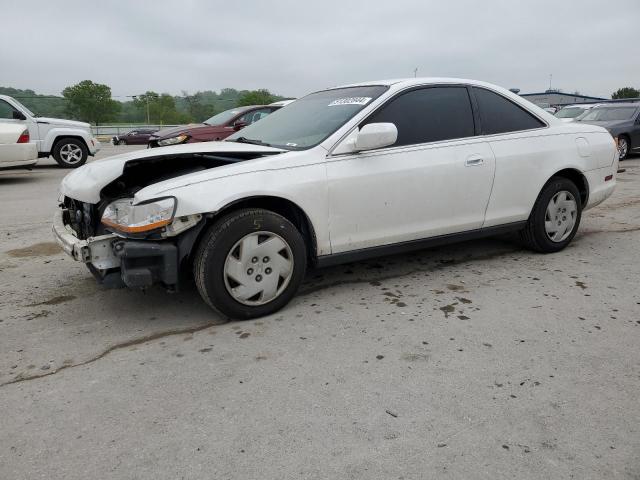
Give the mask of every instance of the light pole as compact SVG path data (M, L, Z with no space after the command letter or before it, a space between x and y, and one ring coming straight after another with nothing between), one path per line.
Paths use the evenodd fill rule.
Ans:
M150 125L150 119L149 104L149 100L148 95L144 95L144 97L146 101L146 105L147 121L147 125ZM133 95L130 97L136 100L138 99L138 95Z

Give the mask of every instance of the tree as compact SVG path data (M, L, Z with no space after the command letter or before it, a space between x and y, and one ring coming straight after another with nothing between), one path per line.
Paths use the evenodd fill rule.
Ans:
M614 99L637 98L640 97L640 90L636 89L632 87L623 87L614 92L610 98Z
M272 95L268 90L264 89L258 89L260 90L249 91L242 94L238 100L237 106L258 105L265 105L276 101L276 96Z
M146 112L148 111L149 123L154 124L176 124L189 122L189 116L178 112L176 106L174 97L166 93L160 94L150 91L144 94L134 97L134 104L139 108Z
M94 83L89 80L84 80L77 84L65 88L62 93L64 98L67 99L67 110L73 116L81 120L96 124L113 119L117 114L121 105L111 98L111 89L108 85Z
M8 95L15 98L37 115L46 117L67 118L71 118L68 114L66 106L67 102L63 97L51 95L40 95L29 89L22 90L9 87L0 87L0 94Z
M183 106L182 108L186 110L192 120L198 121L202 121L210 117L215 114L215 106L211 102L207 102L203 93L202 92L198 92L190 96L186 91L182 91L182 98L177 99ZM180 108L180 103L177 107Z

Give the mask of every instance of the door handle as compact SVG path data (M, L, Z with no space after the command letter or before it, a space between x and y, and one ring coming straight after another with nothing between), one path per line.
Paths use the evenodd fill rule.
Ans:
M478 155L470 155L466 160L465 165L468 166L478 166L482 165L484 162L484 158Z

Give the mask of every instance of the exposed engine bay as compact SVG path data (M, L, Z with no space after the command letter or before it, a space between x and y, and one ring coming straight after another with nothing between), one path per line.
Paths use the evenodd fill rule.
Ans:
M98 204L92 204L65 197L62 205L65 210L65 223L71 226L78 238L83 240L93 236L106 234L107 231L100 221L105 208L116 199L132 197L140 190L146 187L166 180L209 169L263 157L269 155L276 155L281 152L226 152L222 154L205 153L169 155L130 161L125 164L122 175L105 186L100 193L100 200Z

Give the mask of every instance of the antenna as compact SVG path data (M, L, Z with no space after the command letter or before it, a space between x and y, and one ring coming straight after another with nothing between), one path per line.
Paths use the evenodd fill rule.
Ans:
M549 90L553 89L552 88L552 74L550 74L549 77Z
M414 70L414 78L418 76L417 75L418 68L417 66Z

